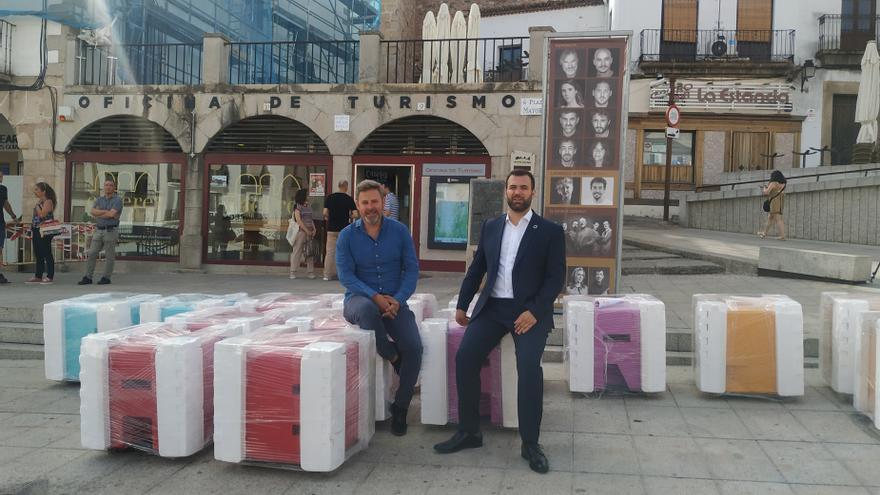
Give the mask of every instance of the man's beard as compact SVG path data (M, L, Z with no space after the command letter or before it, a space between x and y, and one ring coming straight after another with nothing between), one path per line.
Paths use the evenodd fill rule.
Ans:
M602 198L603 194L603 193L594 192L593 195L594 199L597 201L598 201Z
M508 207L513 211L519 213L525 212L529 210L531 203L531 198L524 199L517 203L514 199L508 197L507 200Z
M364 219L368 224L372 225L376 225L380 222L381 218L381 215L376 212L369 212L364 215Z

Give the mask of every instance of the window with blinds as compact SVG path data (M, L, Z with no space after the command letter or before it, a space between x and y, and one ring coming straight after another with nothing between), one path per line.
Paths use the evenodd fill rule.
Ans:
M663 0L662 26L663 34L663 41L670 42L680 42L695 43L696 41L698 22L698 0Z
M766 132L733 132L731 148L731 155L725 167L725 172L731 172L743 170L761 170L773 168L769 163L769 159L764 156L771 154L770 145L770 133Z
M773 4L773 0L738 0L737 5L737 37L739 42L769 42L772 28Z

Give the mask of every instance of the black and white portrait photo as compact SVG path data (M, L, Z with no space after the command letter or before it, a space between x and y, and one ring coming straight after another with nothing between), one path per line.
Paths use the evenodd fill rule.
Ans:
M618 57L617 48L597 48L590 50L590 64L589 77L612 78L617 74Z
M590 104L596 108L607 108L612 105L613 89L610 81L600 80L591 85L590 94L592 103Z
M583 63L584 53L580 50L566 48L558 51L558 70L555 75L559 79L574 79L579 77L583 77Z
M604 169L611 169L616 168L615 165L613 144L610 139L598 139L596 140L590 140L586 141L586 145L581 162L586 164L587 168Z
M567 269L567 278L565 292L568 295L588 295L588 271L587 267L581 266L570 267Z
M610 270L607 268L590 268L588 271L588 295L608 295L610 283Z
M582 111L564 110L559 112L557 132L557 137L575 139L581 136L580 129Z
M614 177L582 177L582 189L580 193L581 204L588 206L614 206Z
M578 205L580 196L580 177L569 177L552 177L551 182L552 193L551 196L551 204L558 205Z
M607 213L597 214L593 212L579 211L565 211L547 213L548 218L562 226L564 230L566 239L566 253L570 256L593 257L613 257L616 248L613 213Z
M584 108L584 85L581 81L565 80L558 84L557 97L557 106L561 108Z
M568 169L575 168L578 164L579 142L573 139L560 139L557 142L554 162L557 164L557 168L564 168Z
M590 119L592 134L594 137L603 138L608 138L611 134L612 120L608 112L603 109L598 109L590 113Z

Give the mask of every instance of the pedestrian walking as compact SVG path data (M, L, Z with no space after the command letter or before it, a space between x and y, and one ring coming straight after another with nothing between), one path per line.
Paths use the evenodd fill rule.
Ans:
M77 285L87 285L92 283L98 256L102 249L105 253L105 265L103 274L97 285L103 285L110 284L115 261L115 252L118 241L120 217L123 207L123 203L116 191L116 183L110 179L106 179L103 186L103 195L96 199L90 212L95 219L96 228L91 239L84 276Z
M308 278L312 279L315 278L314 269L313 243L316 231L313 219L313 211L311 207L308 203L308 188L301 188L296 192L294 197L295 207L292 220L296 223L299 228L292 245L292 251L290 259L290 279L297 279L296 275L304 257L306 262Z
M357 207L351 196L347 193L349 186L348 180L340 180L338 184L339 191L331 194L326 198L323 212L327 233L326 245L323 274L323 280L328 281L337 277L336 263L335 259L336 251L336 245L340 231L350 224L357 211Z
M399 199L394 193L392 189L391 182L388 181L382 184L382 192L384 196L384 216L399 221L399 212L400 208Z
M54 235L41 235L40 226L54 219L54 211L57 204L57 197L55 192L46 182L39 182L34 186L33 191L38 203L34 206L31 228L33 250L36 262L34 278L29 279L26 283L52 284L54 277L54 258L51 245L51 241Z
M483 447L479 411L481 393L480 374L484 361L505 335L511 334L516 350L519 431L521 439L521 454L534 472L545 473L549 470L549 462L539 443L543 403L543 374L541 359L553 322L554 303L565 283L565 241L562 227L534 213L530 207L535 194L535 180L530 172L515 169L507 177L506 186L507 214L487 221L483 224L477 251L461 285L455 316L457 324L468 327L455 357L459 420L458 430L449 440L434 445L435 451L444 455L464 449ZM479 289L480 294L471 316L467 317L467 309Z
M778 240L786 240L783 215L785 195L784 191L787 184L787 180L783 174L779 170L774 170L771 175L769 183L762 189L763 195L769 198L763 202L763 209L768 215L766 224L764 230L757 233L763 240L766 236L774 224L777 228Z
M423 349L414 313L407 307L407 301L415 291L419 275L419 266L412 238L407 228L398 221L383 216L384 201L380 184L370 179L358 183L355 200L361 218L343 229L339 236L336 255L340 282L345 288L344 317L348 322L375 333L377 354L392 364L400 379L394 401L390 406L392 435L401 436L407 433L406 417L420 370Z

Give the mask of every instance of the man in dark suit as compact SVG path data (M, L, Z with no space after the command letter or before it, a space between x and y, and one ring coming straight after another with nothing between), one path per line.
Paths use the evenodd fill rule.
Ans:
M530 172L515 169L507 176L506 197L509 210L507 214L488 221L483 225L477 251L461 286L456 312L456 322L468 326L456 357L456 382L459 401L459 424L457 433L449 440L433 446L436 451L444 454L483 446L479 423L480 369L487 356L506 334L511 333L515 344L518 379L518 415L522 444L521 453L535 472L545 473L550 469L547 459L538 443L543 403L543 375L541 359L549 332L553 327L553 304L563 287L565 275L565 242L563 230L560 226L535 214L530 208L535 192L535 180ZM469 320L466 312L485 275L486 283Z

